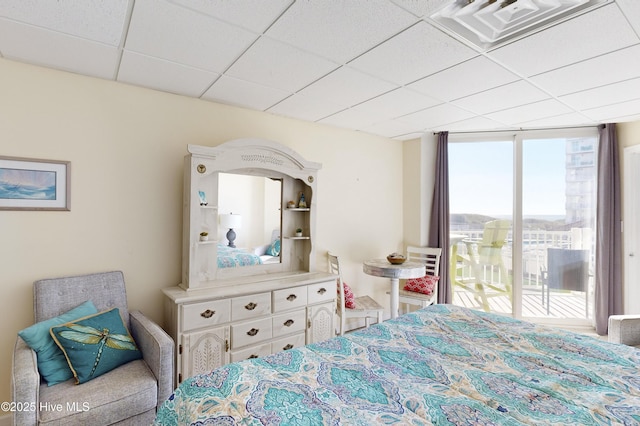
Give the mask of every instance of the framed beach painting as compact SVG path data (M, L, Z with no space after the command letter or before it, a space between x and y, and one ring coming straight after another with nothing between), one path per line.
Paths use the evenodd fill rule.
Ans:
M70 211L70 162L66 161L45 160L25 158L8 157L0 156L0 210L55 210Z

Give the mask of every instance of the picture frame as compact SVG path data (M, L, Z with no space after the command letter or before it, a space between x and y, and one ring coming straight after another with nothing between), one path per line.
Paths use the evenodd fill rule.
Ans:
M70 161L49 160L14 157L0 156L0 210L47 210L70 211Z

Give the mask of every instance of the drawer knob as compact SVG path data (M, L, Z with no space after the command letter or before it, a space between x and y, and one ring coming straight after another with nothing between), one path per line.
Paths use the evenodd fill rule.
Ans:
M257 306L257 304L252 302L248 303L250 304L245 305L245 309L250 310L254 310Z
M203 318L207 318L207 319L212 317L215 313L216 312L209 309L208 309L206 310L199 315L203 317Z
M286 326L289 327L294 324L294 321L291 319L290 319L284 322L285 327Z
M289 295L286 299L291 302L292 301L293 301L298 297L294 294L290 294L292 295Z
M324 288L320 288L317 292L318 294L323 295L327 290Z
M253 359L258 358L258 355L253 354L251 355L250 355L248 359Z
M293 345L291 344L287 344L284 348L283 346L283 350L289 350L293 348Z
M259 330L260 329L253 328L247 332L247 335L252 336L254 336L258 334Z

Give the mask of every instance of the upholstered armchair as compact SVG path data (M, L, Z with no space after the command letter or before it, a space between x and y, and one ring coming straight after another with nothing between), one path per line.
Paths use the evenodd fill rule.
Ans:
M140 311L128 311L123 272L116 271L79 276L41 280L34 283L34 315L36 324L57 317L90 300L99 312L118 307L122 321L121 326L125 324L143 357L124 364L84 383L77 384L73 378L49 387L39 373L37 353L29 347L21 337L17 338L14 350L12 380L12 398L23 406L30 404L26 410L14 412L14 425L48 425L52 424L95 425L124 424L140 425L152 423L157 409L172 393L174 372L174 342L159 326L149 320Z
M640 315L613 315L609 317L608 336L608 340L611 342L626 344L627 345L640 347Z

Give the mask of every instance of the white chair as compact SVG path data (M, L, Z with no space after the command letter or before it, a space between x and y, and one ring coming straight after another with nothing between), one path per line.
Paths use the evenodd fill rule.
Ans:
M417 262L425 264L427 275L435 276L439 275L440 258L442 252L441 248L407 246L407 262ZM399 303L405 305L418 305L421 309L437 302L437 284L432 294L429 295L417 292L405 290L401 288L399 292ZM408 312L408 308L402 313Z
M337 312L340 318L340 335L344 335L346 318L364 318L366 327L369 327L371 318L377 318L378 323L382 322L383 316L384 308L369 296L364 296L354 297L355 308L346 308L345 303L345 284L343 280L340 268L338 256L328 252L329 266L329 272L338 275L337 284L338 293L337 306Z
M640 348L640 315L613 315L609 317L608 324L608 342L620 343L631 346L635 346Z

